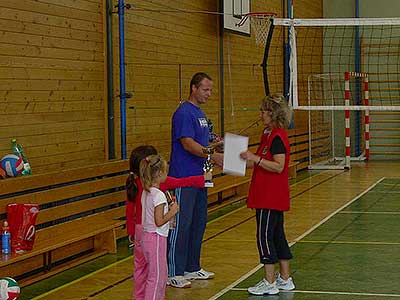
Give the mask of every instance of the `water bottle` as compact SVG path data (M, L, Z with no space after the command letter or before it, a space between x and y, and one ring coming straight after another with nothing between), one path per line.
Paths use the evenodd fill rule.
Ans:
M5 220L3 224L2 233L2 254L10 254L11 252L11 236L9 230L8 222Z
M22 171L22 175L28 175L32 174L32 171L29 163L24 153L23 149L21 145L17 143L16 139L12 139L11 142L11 148L14 154L22 158L24 165L24 170Z

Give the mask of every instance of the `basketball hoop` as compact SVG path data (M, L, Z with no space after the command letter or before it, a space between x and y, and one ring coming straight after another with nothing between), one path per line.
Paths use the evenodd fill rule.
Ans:
M239 27L240 27L244 25L249 18L251 23L252 28L254 28L255 32L255 37L257 46L258 45L265 45L269 30L270 26L271 26L273 17L276 16L276 13L270 12L252 12L250 13L244 14L241 19L237 24L234 24Z

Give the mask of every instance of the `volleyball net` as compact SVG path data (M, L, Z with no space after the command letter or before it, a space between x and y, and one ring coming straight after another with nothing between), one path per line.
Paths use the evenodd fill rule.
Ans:
M285 84L289 102L295 110L308 111L309 143L309 168L350 168L350 161L369 159L369 146L370 112L377 111L376 114L388 113L400 110L400 18L352 18L330 19L289 19L273 18L269 31L273 30L271 46L287 41L287 52L283 52L277 47L270 47L268 55L268 79L272 91ZM285 70L287 78L284 78L280 67L286 54L288 63ZM353 142L357 145L355 150Z

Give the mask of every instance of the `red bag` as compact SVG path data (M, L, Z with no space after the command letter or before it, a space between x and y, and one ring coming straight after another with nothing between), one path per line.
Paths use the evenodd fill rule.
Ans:
M12 252L17 253L23 253L21 252L32 250L35 238L35 228L36 218L39 211L39 204L21 204L13 203L7 205L7 220L9 224L11 237L11 248Z

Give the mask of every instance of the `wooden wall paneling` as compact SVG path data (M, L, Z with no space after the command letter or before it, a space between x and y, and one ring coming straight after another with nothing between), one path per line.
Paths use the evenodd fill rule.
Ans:
M57 2L46 0L35 1L31 0L20 0L17 2L7 3L6 7L13 9L19 10L24 6L24 10L35 13L61 17L71 18L72 16L77 19L86 20L93 22L101 22L101 15L99 12L101 8L101 2L96 1L92 3L84 0L77 0L71 1L65 0Z
M102 39L102 33L93 31L91 32L73 28L67 27L60 27L54 26L47 24L43 24L39 22L33 23L28 23L29 20L26 20L23 15L16 13L16 11L12 11L2 8L0 15L1 16L0 23L2 29L8 32L16 32L29 34L33 36L39 35L38 36L44 35L47 37L72 38L84 42L89 41L93 41L101 43ZM13 19L9 19L11 13L12 15Z
M7 67L0 67L0 78L3 79L34 80L77 80L75 81L81 80L85 81L96 80L102 75L102 72L96 70L94 71L88 70L84 73L74 70L60 70L44 69L36 68L26 69ZM54 101L61 100L58 98L56 98L55 92L50 96L54 96ZM33 93L46 93L43 91L30 91ZM17 93L20 91L13 91L9 93ZM10 98L13 95L7 94ZM22 97L26 97L26 94L23 94ZM82 91L83 94L86 91ZM61 95L64 97L66 95ZM48 92L46 95L48 96ZM73 91L70 92L73 93Z
M85 130L96 129L101 128L99 129L104 129L104 123L100 120L89 120L70 122L49 123L45 124L31 124L25 131L26 135L43 134L61 133L64 132L75 132L79 129ZM10 127L4 128L0 133L0 138L3 138L11 136L18 137L19 132L22 132L23 124ZM30 154L32 155L32 151Z
M24 122L22 125L19 119L12 119L7 122L12 129L7 129L11 132L14 132L16 138L18 137L21 131L17 128L25 125L26 127L34 126L39 123L43 124L45 126L49 126L49 124L53 124L62 117L70 121L67 123L74 123L82 120L82 116L81 112L77 111L72 111L68 112L64 111L65 112L56 112L49 114L43 113L35 113L28 115L24 118ZM85 121L88 122L92 121L96 121L103 116L103 110L96 110L94 109L89 111L85 111ZM0 146L4 144L0 142ZM12 127L18 127L15 129ZM8 144L7 147L8 150Z
M136 109L129 111L128 130L128 150L144 143L153 144L167 159L169 158L171 118L181 98L186 99L188 94L190 77L197 71L206 71L214 80L214 88L213 95L204 109L206 113L214 122L218 121L218 74L216 63L217 55L216 49L217 41L215 35L215 17L206 15L177 13L155 13L143 12L137 13L133 11L126 14L127 23L127 51L129 55L128 67L129 85L135 90L134 97L130 102ZM168 6L179 7L189 5L178 1L174 1ZM152 9L163 8L163 3L155 2ZM209 8L209 3L201 3L202 9ZM179 66L181 72L179 77Z
M225 34L225 106L228 111L230 108L230 104L234 101L235 111L235 115L225 114L226 127L227 131L237 132L246 127L256 119L260 115L258 110L261 100L265 96L262 69L260 65L263 59L264 51L264 46L256 46L254 38L254 29L251 37L243 36L227 32ZM267 4L266 1L253 1L251 11L274 11L281 16L281 1L271 1ZM277 61L272 64L270 57L268 71L271 91L276 92L282 92L282 90L274 88L274 80L271 81L271 74L282 74L282 57L283 53L281 50L281 54L272 58ZM250 143L257 143L260 137L262 124L257 128L253 128L248 131L250 138ZM271 48L274 51L281 47L281 40L273 41ZM228 75L228 57L231 64L231 81ZM282 82L283 77L279 79Z
M3 119L10 114L16 115L0 125L0 155L9 152L9 140L15 136L23 146L35 172L63 169L84 163L89 159L93 162L107 159L107 122L106 98L104 0L68 0L57 2L46 0L22 0L17 2L0 1L0 26L2 30L0 56L0 115ZM205 71L214 78L214 90L209 102L204 108L208 117L213 120L216 133L221 128L219 91L223 85L225 92L225 131L236 132L251 123L258 115L257 109L264 93L261 64L264 49L255 45L254 34L250 37L224 32L224 82L219 82L218 19L216 15L176 12L153 12L131 9L125 13L126 69L127 91L133 92L133 98L128 100L127 107L132 106L136 109L127 109L127 149L129 153L132 148L141 144L154 144L162 154L168 158L170 149L170 133L171 117L181 98L187 98L189 80L196 71ZM180 9L217 11L217 1L172 0L168 1L154 0L140 5L153 9ZM271 92L281 91L283 78L283 58L282 41L278 35L271 46L277 63L271 65ZM300 0L295 3L295 17L317 17L322 15L322 3L309 0ZM113 17L114 57L114 96L119 94L118 21L115 13ZM270 10L282 16L281 1L256 0L252 2L252 11ZM120 132L119 99L115 97L115 140L116 158L120 157ZM307 131L307 115L295 111L296 128ZM258 143L261 127L249 129L251 143ZM235 108L233 117L230 110L232 100ZM21 126L17 121L23 118L26 126ZM228 52L231 65L228 77Z
M104 72L103 13L101 0L89 2L84 0L56 2L52 1L42 1L23 0L16 2L1 1L0 22L3 32L0 38L2 46L0 50L0 102L3 108L0 112L1 117L13 114L14 118L5 118L0 127L0 154L9 153L10 139L16 137L23 146L34 172L46 172L68 168L81 164L89 159L93 162L104 160L104 110L103 106ZM101 135L98 134L97 129L101 130Z
M108 57L108 45L107 41L108 37L108 29L112 34L113 28L112 12L113 6L111 2L109 7L107 11L107 0L102 0L102 7L103 15L102 13L103 31L104 33L102 43L103 41L102 49L104 57L104 61L103 68L104 68L103 77L104 84L103 93L104 102L103 103L104 115L103 113L104 121L104 158L105 160L109 158L114 159L116 158L115 153L115 146L114 141L109 141L115 134L115 129L113 125L115 112L109 112L108 107L110 100L113 104L116 100L116 97L114 95L114 87L113 89L114 81L112 84L110 92L109 89L109 84L113 79L114 74L108 74L108 65L109 59L113 60L113 57ZM107 28L107 21L109 18L111 20L109 24L110 28ZM108 99L109 91L112 99ZM110 142L114 146L110 150ZM112 49L110 49L110 50L112 54ZM110 126L110 132L108 131Z
M44 6L39 1L25 0L19 0L21 1L8 3L5 0L2 9L3 14L12 19L23 19L27 22L33 23L46 24L59 27L67 27L87 31L97 31L101 28L102 20L101 10L99 7L91 12L86 12L79 9L79 3L72 9L62 8L56 4L59 2ZM22 11L21 7L25 7Z

